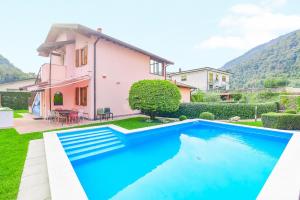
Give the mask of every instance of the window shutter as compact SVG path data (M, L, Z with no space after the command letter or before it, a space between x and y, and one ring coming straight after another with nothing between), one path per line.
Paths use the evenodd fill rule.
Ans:
M85 47L84 50L84 65L88 64L87 63L88 55L88 47Z
M87 105L87 87L82 87L84 88L80 88L80 105L85 106Z
M75 89L75 105L79 105L79 89L77 86Z
M80 55L80 50L78 49L76 50L75 61L75 66L78 67L79 67L79 60L80 56L79 53Z

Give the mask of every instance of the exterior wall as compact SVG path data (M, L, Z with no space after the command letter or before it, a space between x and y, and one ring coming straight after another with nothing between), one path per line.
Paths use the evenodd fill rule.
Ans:
M189 103L190 101L190 96L191 90L190 88L180 87L179 88L181 95L181 102L184 103Z
M194 87L199 89L203 91L206 91L207 89L207 72L205 71L197 71L199 72L188 73L184 73L172 76L171 79L175 81L183 83ZM181 78L182 75L186 75L187 76L187 80L186 81L182 81Z
M171 79L197 88L203 91L208 91L209 89L208 81L209 73L213 73L213 80L217 79L216 78L216 75L219 74L219 81L214 84L214 89L216 85L217 86L223 86L221 85L225 83L222 82L222 75L225 75L227 83L230 82L229 81L229 76L230 75L219 72L213 71L203 70L204 71L189 72L185 73L185 72L180 73L182 74L176 74L171 76ZM181 80L182 75L186 75L187 79L186 81ZM230 89L229 88L229 85L227 84L226 86L226 90Z
M130 109L128 101L128 94L131 86L134 82L145 79L163 79L163 76L158 76L150 74L149 65L150 57L140 53L136 52L115 44L106 41L100 40L97 45L97 70L96 74L97 80L97 108L110 107L112 112L116 115L125 115L132 114L137 112Z
M88 112L90 108L91 104L89 104L90 98L90 94L88 89L87 98L88 103L87 106L81 106L75 105L75 88L78 87L84 87L88 86L89 82L90 81L84 81L80 83L76 83L65 87L60 87L52 88L51 91L51 104L52 110L54 110L58 108L67 109L74 109L81 110L85 112ZM41 95L41 114L44 118L48 115L49 111L49 89L46 89ZM56 92L61 92L63 95L63 105L54 105L54 96Z

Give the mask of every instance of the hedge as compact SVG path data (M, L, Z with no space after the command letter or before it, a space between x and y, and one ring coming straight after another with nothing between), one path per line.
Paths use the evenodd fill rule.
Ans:
M255 108L257 105L257 113L259 117L261 114L271 112L278 112L278 103L261 103L257 104L237 103L206 103L200 102L202 103L182 103L177 111L173 113L160 113L159 115L163 117L172 117L177 118L181 115L185 115L189 118L198 118L200 113L205 112L209 112L215 115L215 119L228 119L235 116L239 116L242 119L253 119L255 115Z
M2 107L8 107L15 110L26 109L28 109L28 100L31 95L31 93L27 92L0 92L1 104Z
M296 114L280 113L267 113L262 115L262 122L264 127L271 128L289 130L300 130L300 114Z

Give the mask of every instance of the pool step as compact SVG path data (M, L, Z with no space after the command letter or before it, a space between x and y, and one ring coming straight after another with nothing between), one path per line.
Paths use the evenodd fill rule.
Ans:
M100 133L102 134L97 133L82 135L77 137L67 138L61 139L61 142L73 141L85 138L88 138L96 136L100 136L112 134L112 132L107 132L103 133Z
M72 133L64 135L59 135L60 140L70 161L75 161L79 160L93 156L99 155L120 149L126 146L122 142L114 132L113 130L109 129L102 129L97 131L93 130L89 132L84 132Z
M63 146L68 146L70 145L83 143L96 140L98 139L102 139L106 138L115 137L115 135L113 134L108 134L110 135L97 136L89 137L91 138L80 139L73 141L61 142Z
M118 138L116 137L110 137L112 138L104 139L96 140L91 142L87 142L80 144L71 145L64 148L66 151L74 149L81 147L85 147L98 144L104 143L106 142L118 140Z
M108 142L101 144L91 146L82 148L78 148L74 150L68 151L66 152L68 156L70 155L74 155L82 153L86 153L92 151L105 148L105 147L121 144L121 141L117 140L116 141Z
M90 152L85 154L83 154L76 156L70 156L69 159L71 161L75 161L79 160L93 156L94 156L106 153L120 149L126 146L123 144L119 144L121 145L111 146L111 147L99 150Z
M110 132L109 130L99 130L97 131L86 132L80 133L74 133L69 135L65 134L67 135L60 135L59 137L60 139L71 138L77 137L79 136L92 134L99 133L99 134L103 133Z

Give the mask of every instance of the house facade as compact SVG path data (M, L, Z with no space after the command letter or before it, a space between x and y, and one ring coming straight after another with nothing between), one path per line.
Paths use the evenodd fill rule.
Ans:
M230 88L229 83L230 73L226 71L207 67L203 67L205 68L200 68L189 70L176 72L168 74L169 78L174 81L177 81L182 83L187 84L201 90L202 91L225 90L229 90Z
M46 117L50 111L59 108L80 110L85 113L89 119L96 119L96 109L101 108L109 107L115 116L128 115L133 114L138 112L130 109L128 102L128 96L129 90L132 84L137 81L147 79L166 79L166 67L174 63L173 62L102 33L102 29L94 30L78 24L55 24L51 28L45 41L38 49L39 56L49 57L50 62L42 65L38 74L38 78L37 84L27 87L27 90L37 93L36 97L39 102L38 107L40 116ZM180 90L185 93L187 91L182 89Z

